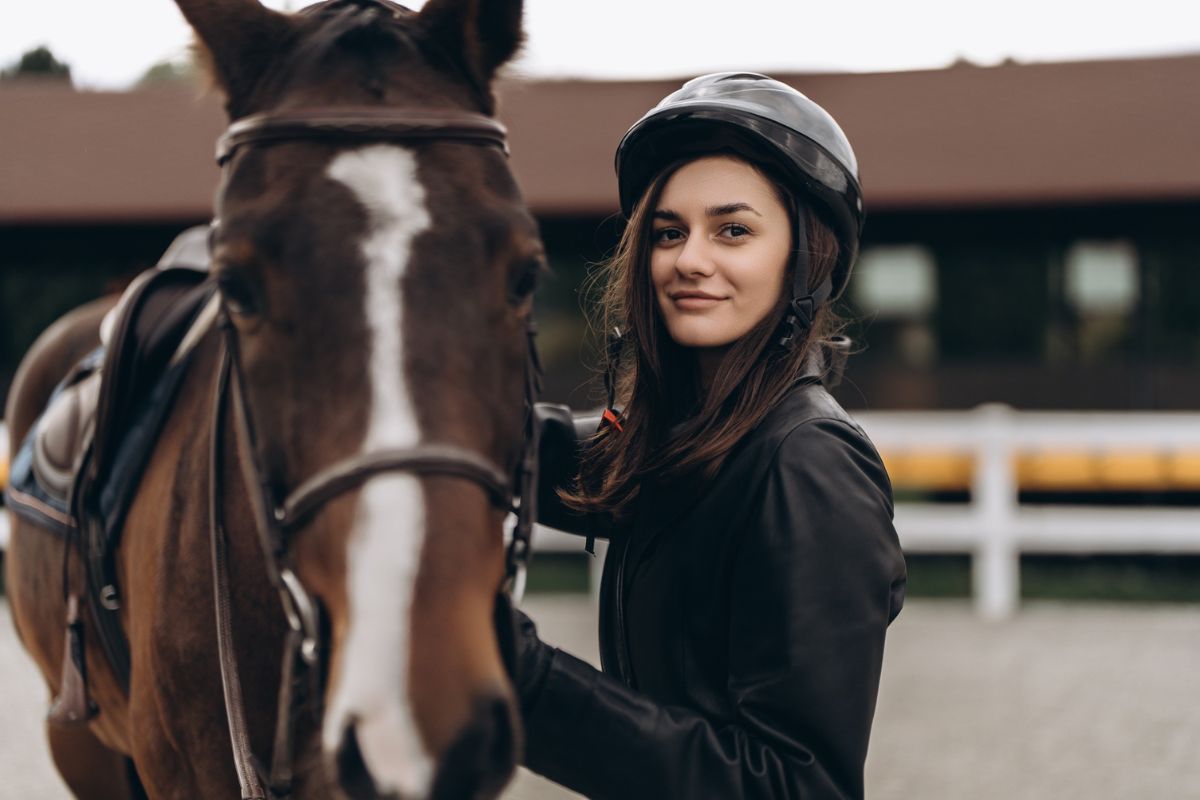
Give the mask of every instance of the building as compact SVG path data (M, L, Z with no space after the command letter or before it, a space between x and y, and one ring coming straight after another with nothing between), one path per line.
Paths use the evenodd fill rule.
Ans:
M1027 408L1193 408L1200 405L1200 313L1200 137L1200 55L1171 58L951 68L914 73L778 75L831 110L854 142L861 166L868 214L863 252L844 310L864 351L852 359L839 395L849 408L966 408L989 400ZM177 230L208 219L218 171L212 162L213 142L225 124L218 102L189 86L122 93L76 93L60 86L0 84L0 264L0 390L4 393L21 354L38 331L66 308L112 288L155 261ZM679 82L508 81L501 88L501 116L510 129L514 167L540 224L556 275L541 294L542 345L550 367L548 398L586 403L579 288L587 271L612 245L619 230L611 152L628 125Z

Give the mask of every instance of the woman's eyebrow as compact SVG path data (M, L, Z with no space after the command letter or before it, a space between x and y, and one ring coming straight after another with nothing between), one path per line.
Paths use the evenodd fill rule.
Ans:
M717 217L729 215L742 211L747 211L761 217L762 214L745 202L735 202L721 205L708 207L705 212L708 217Z
M707 207L705 211L706 216L712 218L724 216L743 211L749 212L761 217L761 213L745 202L734 202L720 205ZM672 221L678 221L682 219L682 215L672 209L657 209L652 214L653 219Z

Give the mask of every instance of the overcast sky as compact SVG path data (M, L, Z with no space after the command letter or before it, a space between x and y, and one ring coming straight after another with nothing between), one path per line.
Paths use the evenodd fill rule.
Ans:
M773 0L526 0L527 47L517 71L530 75L554 77L653 77L686 76L723 68L755 69L761 71L870 71L942 67L961 57L986 66L1011 57L1021 62L1200 53L1200 3L1195 0L1142 0L1118 3L1067 0ZM12 64L26 50L44 44L71 67L78 86L116 90L130 85L155 61L183 57L190 33L171 0L0 0L0 65ZM309 4L303 0L267 0L273 8L296 8Z

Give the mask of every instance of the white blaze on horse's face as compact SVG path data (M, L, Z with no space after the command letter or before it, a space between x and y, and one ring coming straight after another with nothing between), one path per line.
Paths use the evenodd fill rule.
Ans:
M346 574L348 625L340 656L340 673L324 722L323 738L326 753L336 753L347 725L353 725L364 762L380 792L421 797L429 792L436 766L418 731L408 696L410 614L425 530L425 511L419 479L400 473L375 477L361 489L354 528L349 537ZM417 179L417 162L412 152L396 145L373 145L340 154L328 165L327 176L349 188L369 215L368 234L359 244L366 265L364 309L370 337L369 368L371 396L364 452L416 446L420 438L412 397L404 375L403 306L401 287L415 238L431 225L424 188Z

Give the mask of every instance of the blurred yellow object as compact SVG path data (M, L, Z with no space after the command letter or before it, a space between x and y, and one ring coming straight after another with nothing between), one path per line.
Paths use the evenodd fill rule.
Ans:
M1126 490L1159 490L1167 488L1168 478L1166 454L1154 451L1123 451L1106 453L1097 459L1099 488Z
M894 451L880 451L879 454L882 461L889 476L891 483L895 486L897 482L897 477L901 472L903 468L900 454Z
M7 488L9 473L8 453L0 452L0 491L1 491Z
M1117 451L1102 453L1083 451L1047 450L1018 454L1014 465L1018 485L1022 490L1041 491L1131 491L1200 490L1200 451L1171 453L1146 450ZM886 451L881 454L893 485L896 489L923 491L969 490L973 479L974 457L968 452L930 449L924 450Z
M1020 488L1030 490L1064 490L1096 488L1098 475L1096 461L1092 453L1081 451L1044 451L1020 454L1016 460L1017 481Z
M904 489L933 490L966 490L970 487L974 465L971 454L958 451L945 451L930 450L911 452L892 452L881 454L894 487Z
M1200 452L1174 452L1167 458L1167 468L1169 487L1173 489L1200 490Z

